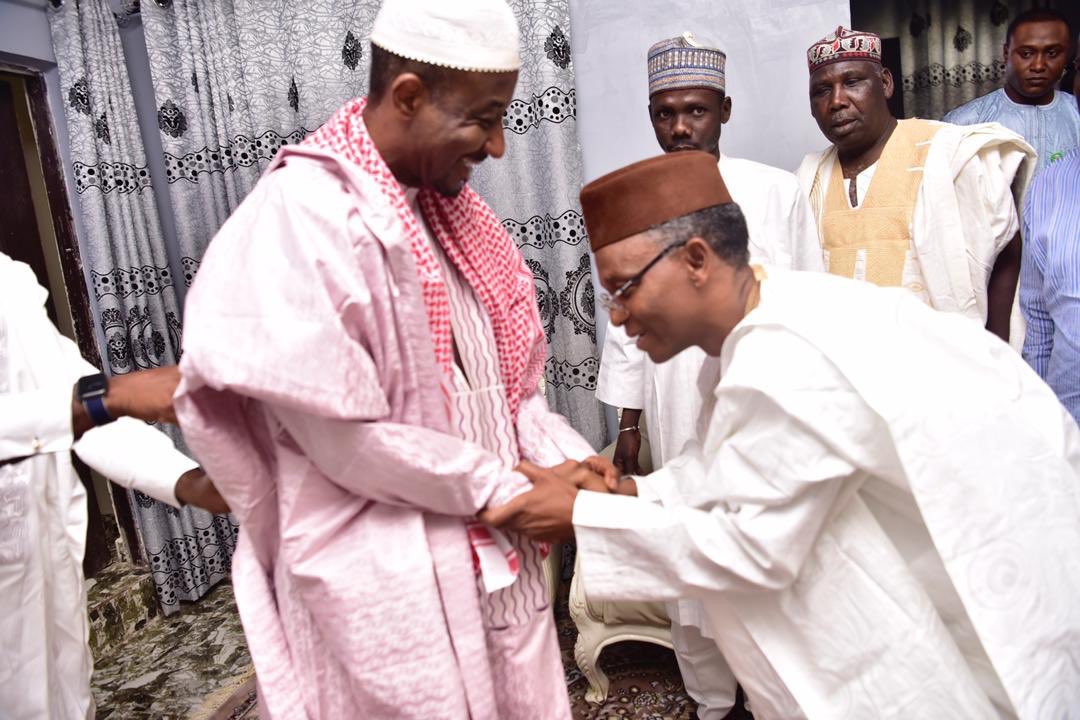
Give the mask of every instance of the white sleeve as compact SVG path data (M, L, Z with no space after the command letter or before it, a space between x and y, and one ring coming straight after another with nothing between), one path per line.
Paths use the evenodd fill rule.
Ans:
M177 450L168 436L142 421L128 417L123 417L110 424L88 430L72 447L83 462L110 480L127 488L137 490L159 501L179 508L175 492L176 483L180 476L197 467L198 463Z
M1010 144L997 143L985 146L960 168L954 180L958 203L966 236L971 232L989 232L988 238L965 238L968 249L986 247L986 239L991 239L992 257L985 257L985 250L980 255L980 259L991 268L997 255L1019 231L1019 220L1013 193L1013 182L1019 167L1025 158L1025 154Z
M643 409L645 393L644 382L646 354L636 347L636 341L628 337L622 327L617 327L609 322L606 331L597 383L596 396L600 401L618 408Z
M652 475L634 476L637 492L636 497L640 500L645 502L660 503L662 500L661 492L652 485Z
M862 477L861 471L833 443L849 440L843 418L865 406L859 396L816 349L799 355L807 344L798 341L758 348L757 352L780 351L805 371L794 376L777 377L766 394L764 385L748 386L745 368L761 358L749 353L740 380L732 365L718 389L707 438L703 443L693 442L658 471L639 481L640 498L580 492L575 502L573 519L583 577L593 596L610 599L653 600L701 596L708 593L784 588L794 581L823 527L837 506ZM769 382L767 370L754 374L762 383ZM826 402L841 409L834 412L820 412ZM822 416L820 425L805 419Z
M45 453L74 451L90 467L123 486L137 489L156 499L176 506L175 485L178 477L198 465L176 450L167 436L142 422L129 418L121 418L111 424L88 430L73 444L72 409L74 386L80 377L101 372L82 357L75 343L60 333L46 315L44 304L45 291L39 286L28 267L16 262L8 266L5 281L24 286L28 302L20 311L18 322L31 352L56 352L59 356L46 386L25 392L0 394L0 460ZM40 293L41 303L33 303L32 293Z
M816 220L807 198L796 184L788 213L788 231L793 247L793 270L822 272L825 270L821 243L818 233Z
M635 600L668 600L714 592L781 589L793 582L843 488L843 481L855 473L854 468L827 448L818 437L773 404L759 405L746 419L744 426L710 457L699 454L684 454L648 478L649 487L663 495L662 487L677 489L684 476L716 480L723 474L754 475L758 485L772 491L759 498L718 497L713 504L699 506L659 504L637 498L580 491L575 502L573 520L582 570L589 592L599 598ZM783 438L782 453L769 453L767 442L777 445L776 438ZM805 460L793 465L787 463L796 458Z

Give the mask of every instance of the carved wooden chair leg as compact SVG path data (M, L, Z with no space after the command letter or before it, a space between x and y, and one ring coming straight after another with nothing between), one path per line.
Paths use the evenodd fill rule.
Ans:
M653 643L668 648L672 647L669 619L662 603L632 603L602 602L592 605L586 596L578 561L575 565L575 573L570 589L568 609L578 631L578 636L575 645L575 661L590 686L585 696L590 703L602 703L607 697L609 690L609 679L599 666L598 662L602 649L608 645L624 641L636 641Z
M586 692L585 697L588 702L598 704L605 701L609 691L609 679L598 664L599 655L603 648L602 635L598 633L582 632L579 625L579 633L575 645L575 662L588 682L590 687Z
M586 693L586 698L589 702L600 703L606 699L609 687L609 681L606 675L598 666L598 658L603 646L606 633L604 625L589 615L584 590L581 583L578 564L575 562L575 573L571 583L568 609L578 631L578 636L575 643L575 662L589 683L589 689Z

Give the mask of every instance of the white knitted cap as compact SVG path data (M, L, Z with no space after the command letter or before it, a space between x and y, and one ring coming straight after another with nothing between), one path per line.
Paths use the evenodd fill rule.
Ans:
M504 0L385 0L375 20L371 38L372 43L393 54L421 62L468 71L507 72L520 69L518 26L513 11Z

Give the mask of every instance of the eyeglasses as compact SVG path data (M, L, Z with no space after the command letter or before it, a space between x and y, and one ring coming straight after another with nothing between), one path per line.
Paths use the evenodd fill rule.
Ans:
M651 260L645 265L643 269L622 284L611 294L601 291L599 298L600 305L610 314L614 309L625 310L622 300L631 289L640 284L645 274L665 257L669 254L687 243L689 239L676 242L664 248Z

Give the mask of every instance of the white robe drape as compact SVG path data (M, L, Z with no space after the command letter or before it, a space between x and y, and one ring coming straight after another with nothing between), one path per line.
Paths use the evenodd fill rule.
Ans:
M748 694L757 718L791 718L794 703L810 718L1073 717L1080 706L1080 568L1063 548L1080 547L1080 432L1049 389L1006 344L956 314L934 313L903 289L883 289L829 275L768 270L759 305L731 332L718 363L709 362L700 376L706 395L699 438L658 472L639 481L639 499L580 493L573 512L583 578L591 595L605 599L651 600L701 597L718 642Z
M944 123L932 140L912 215L911 234L914 246L910 265L921 270L930 305L936 309L959 313L985 324L987 316L987 284L997 256L1019 230L1018 210L1035 165L1035 152L1020 136L993 122L961 127ZM834 145L821 152L806 155L796 174L819 225L836 151ZM1025 332L1018 306L1014 307L1010 328L1010 343L1019 350Z

